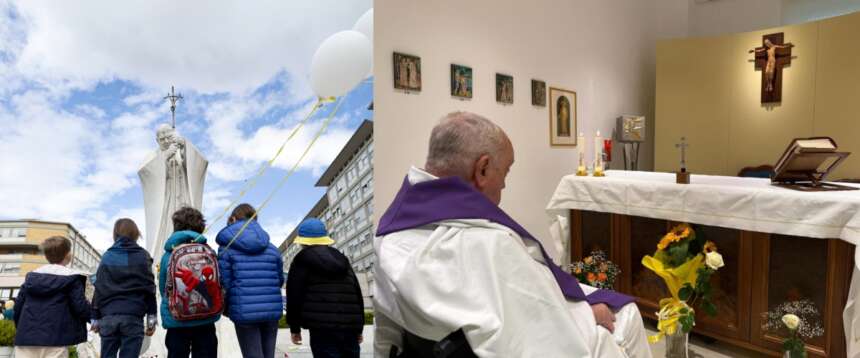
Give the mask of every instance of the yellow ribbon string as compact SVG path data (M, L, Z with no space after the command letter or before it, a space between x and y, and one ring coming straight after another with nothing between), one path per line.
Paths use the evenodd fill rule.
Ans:
M316 142L326 130L330 122L338 111L343 101L343 96L337 102L335 107L324 121L321 128L317 132L309 144L305 149L301 155L288 172L276 186L251 217L247 219L244 224L225 247L222 253L226 251L243 232L247 227L264 209L277 191L281 188L297 169L299 165Z
M658 342L667 335L674 335L680 327L678 322L682 315L681 310L686 309L690 311L686 314L693 314L693 310L685 302L675 298L666 298L660 300L660 310L657 314L658 318L658 323L657 327L658 333L648 337L648 341L652 344Z
M283 142L273 157L261 166L260 170L252 177L245 181L245 186L241 189L239 194L228 204L214 220L210 221L210 225L204 228L203 234L204 236L214 224L223 218L229 210L237 204L246 193L256 185L257 181L274 163L283 151L286 145L298 132L304 125L316 112L325 103L329 103L334 101L334 97L328 97L326 98L318 97L311 111L304 117Z

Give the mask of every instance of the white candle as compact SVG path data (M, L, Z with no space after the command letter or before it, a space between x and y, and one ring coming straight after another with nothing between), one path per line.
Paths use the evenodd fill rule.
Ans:
M584 160L585 162L585 145L586 145L584 133L580 132L577 138L576 146L577 148L577 155L576 160L577 165L585 165Z
M598 163L602 162L602 153L603 141L599 129L596 134L595 141L594 149L595 149L594 155L594 159L595 165Z

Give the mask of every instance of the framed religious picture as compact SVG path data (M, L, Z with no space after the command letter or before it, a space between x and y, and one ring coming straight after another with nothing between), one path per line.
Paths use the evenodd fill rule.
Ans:
M576 93L572 91L550 87L549 92L550 145L554 146L576 146L577 120L577 116Z
M451 95L455 97L468 99L472 98L473 90L473 72L471 67L464 66L455 64L451 64Z
M421 91L421 62L420 57L396 52L393 52L393 68L394 88L407 91Z
M497 102L505 104L513 104L514 88L513 77L509 75L504 74L496 73L496 98Z
M531 81L532 99L532 105L542 107L546 106L546 85L544 81L532 79Z

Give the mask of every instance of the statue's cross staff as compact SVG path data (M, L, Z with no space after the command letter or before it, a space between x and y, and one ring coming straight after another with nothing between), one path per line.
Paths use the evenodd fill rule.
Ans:
M176 95L174 91L174 86L171 86L171 92L163 99L166 99L170 101L171 105L170 110L171 108L172 120L172 127L175 128L175 115L176 103L184 97L180 94Z

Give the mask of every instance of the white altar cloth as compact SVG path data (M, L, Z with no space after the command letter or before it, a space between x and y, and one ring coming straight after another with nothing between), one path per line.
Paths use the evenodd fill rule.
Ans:
M568 210L573 209L630 215L738 229L742 230L808 237L841 239L856 245L860 242L860 191L802 192L771 185L769 179L692 175L690 185L675 184L675 175L671 173L639 172L609 170L604 177L581 177L570 175L563 177L547 207L552 216L565 216L564 226L567 226ZM565 243L570 239L566 236L557 238Z
M562 178L547 207L551 220L550 230L557 250L562 253L569 252L569 210L573 209L644 217L769 233L828 239L840 239L855 245L860 244L860 191L802 192L771 185L769 179L692 175L688 185L675 184L675 173L638 172L609 170L604 177L581 177L569 175ZM855 250L855 264L849 296L844 313L848 357L860 358L860 265L860 250ZM560 261L566 263L569 259L564 254Z

